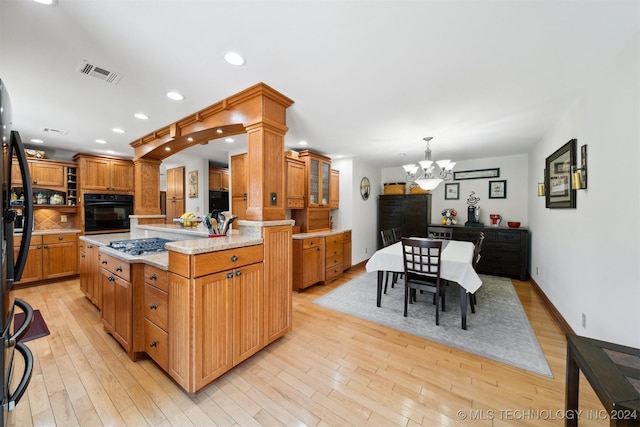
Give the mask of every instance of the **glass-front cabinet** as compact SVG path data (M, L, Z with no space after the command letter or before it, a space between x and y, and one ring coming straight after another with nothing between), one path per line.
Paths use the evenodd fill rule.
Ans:
M307 207L324 207L329 208L330 198L330 179L331 159L316 153L304 151L299 153L299 158L307 163L308 177L308 182Z

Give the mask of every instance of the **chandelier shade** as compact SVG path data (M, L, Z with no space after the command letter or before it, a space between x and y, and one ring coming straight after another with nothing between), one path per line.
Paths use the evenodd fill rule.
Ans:
M403 165L406 175L406 180L415 183L425 190L434 190L442 182L446 180L451 180L453 176L452 171L456 163L448 159L435 161L431 160L431 155L430 142L434 137L426 137L422 139L427 143L425 154L425 160L420 161L419 165L411 164Z

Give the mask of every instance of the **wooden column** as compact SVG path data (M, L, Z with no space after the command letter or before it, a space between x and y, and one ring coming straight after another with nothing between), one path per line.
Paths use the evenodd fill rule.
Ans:
M161 160L138 158L133 160L135 176L134 180L135 184L134 209L134 215L153 215L161 213L160 204L160 168Z

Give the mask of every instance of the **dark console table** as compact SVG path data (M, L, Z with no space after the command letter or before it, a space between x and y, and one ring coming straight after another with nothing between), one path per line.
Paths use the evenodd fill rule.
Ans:
M608 417L610 426L640 426L640 349L633 348L570 334L567 334L566 400L566 411L565 426L577 426L580 418L594 418L593 414L578 411L579 379L581 370L605 408L607 414L596 414L599 418Z
M475 242L480 232L484 233L485 238L482 246L480 262L477 267L479 273L500 276L516 277L521 280L528 280L528 259L529 241L527 229L521 228L496 227L490 226L477 227L455 226L444 226L436 224L431 225L435 227L445 227L453 229L453 239Z

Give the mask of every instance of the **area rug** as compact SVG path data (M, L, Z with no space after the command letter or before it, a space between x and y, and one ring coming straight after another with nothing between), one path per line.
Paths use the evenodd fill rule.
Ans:
M34 312L33 321L30 327L26 333L20 341L24 342L36 339L51 334L44 320L40 311L36 309ZM18 330L24 321L25 316L23 312L15 314L14 319L14 330Z
M546 359L514 289L510 279L492 276L480 275L484 285L476 292L477 298L476 313L467 312L467 330L461 330L461 321L459 295L459 286L455 284L447 285L445 294L446 312L440 312L440 326L435 325L435 307L432 303L433 294L418 295L418 301L409 305L407 318L403 316L404 285L401 280L392 289L389 285L387 293L382 295L381 307L376 307L377 272L367 272L348 282L314 301L318 305L418 336L548 377L553 377Z

